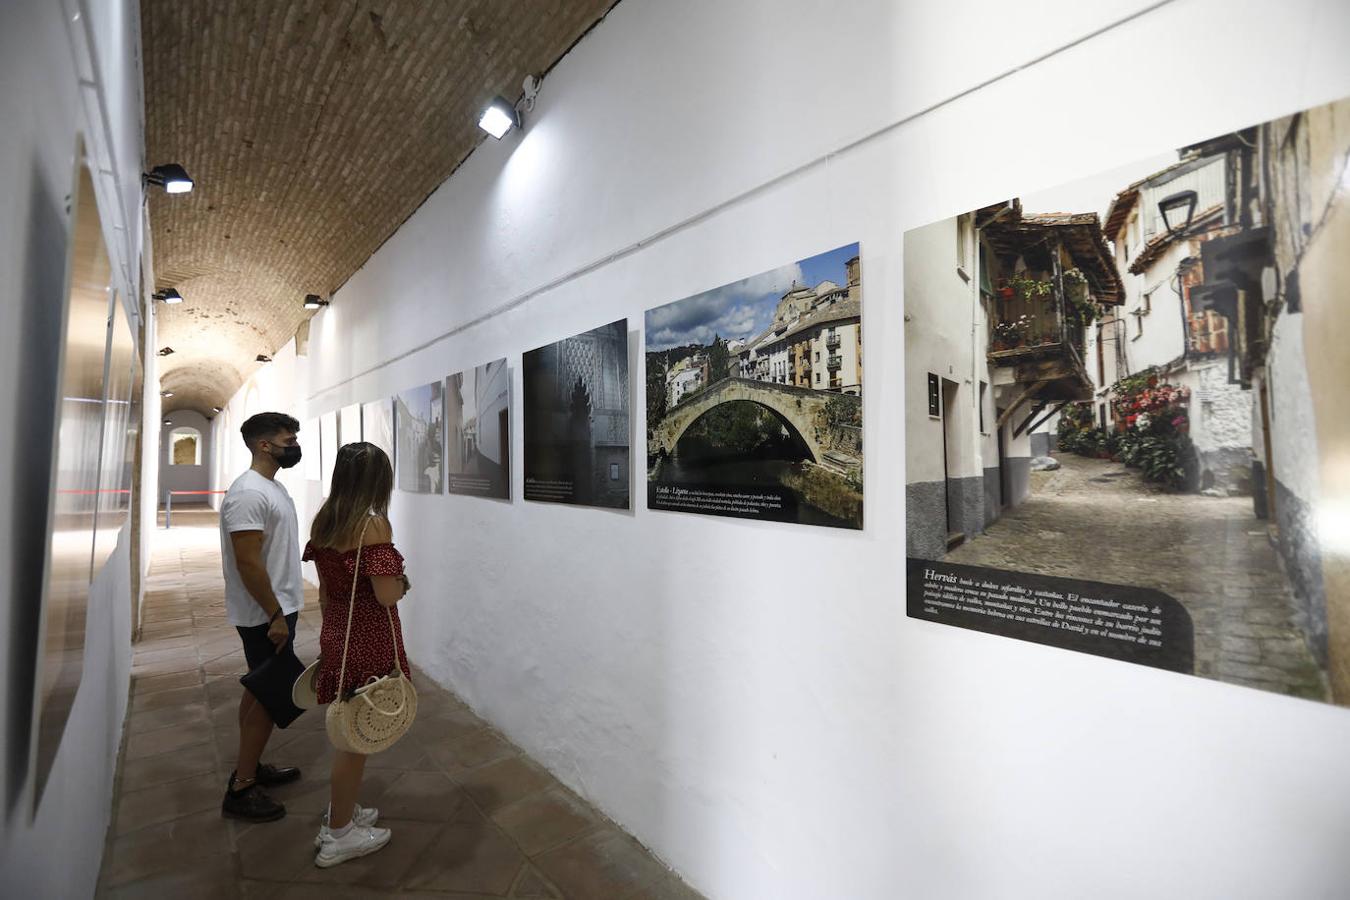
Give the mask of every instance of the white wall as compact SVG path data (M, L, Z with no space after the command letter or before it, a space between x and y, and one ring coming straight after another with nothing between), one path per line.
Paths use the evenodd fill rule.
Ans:
M26 618L41 594L44 534L30 522L33 503L46 503L48 472L33 472L33 403L53 392L50 365L58 348L50 339L54 314L58 341L70 223L65 204L71 191L77 133L83 135L116 286L123 298L139 298L141 129L138 9L132 0L88 4L74 0L9 0L0 6L0 404L8 427L0 429L0 457L6 468L0 486L0 570L6 573L0 612L0 667L9 689L0 692L0 721L5 722L5 750L12 750L24 697L18 696ZM84 897L93 895L109 820L114 772L128 697L131 623L130 526L123 525L113 552L90 585L83 675L47 785L35 811L32 772L4 771L0 821L0 868L6 897Z
M626 0L551 73L524 135L486 143L340 291L313 324L309 358L294 365L313 390L250 385L229 410L275 406L307 419L506 355L518 374L519 352L626 315L636 332L644 310L849 241L863 242L868 524L862 534L646 511L640 499L633 513L397 493L391 515L417 586L404 611L411 654L573 787L603 808L712 898L1063 896L1322 897L1344 891L1350 830L1350 714L1345 710L910 620L903 615L904 428L901 236L905 229L1121 165L1223 131L1350 94L1350 6L1333 2L1173 1L1041 61L1036 60L1146 6L1049 0L1015 5L977 0L925 4ZM1188 80L1140 55L1144 47L1173 62L1182 39ZM1129 103L1103 99L1108 75L1124 91ZM1035 61L1033 65L963 96L993 76Z

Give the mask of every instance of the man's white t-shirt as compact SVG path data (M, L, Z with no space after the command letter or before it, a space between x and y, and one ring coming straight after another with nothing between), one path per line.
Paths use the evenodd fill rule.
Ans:
M230 534L242 531L262 531L264 535L262 550L263 561L277 600L286 616L303 607L303 588L297 516L294 504L285 488L278 482L250 469L236 479L227 492L221 508L220 533L228 621L233 625L243 627L269 624L267 615L245 586L239 573Z

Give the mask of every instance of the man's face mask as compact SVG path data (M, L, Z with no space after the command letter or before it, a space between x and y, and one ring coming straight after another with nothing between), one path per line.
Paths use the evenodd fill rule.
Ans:
M298 444L292 445L280 445L272 444L271 449L271 454L281 468L288 469L298 464L302 457L302 449Z

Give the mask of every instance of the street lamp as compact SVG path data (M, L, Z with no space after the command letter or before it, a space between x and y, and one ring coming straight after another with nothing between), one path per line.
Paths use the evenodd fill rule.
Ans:
M1169 195L1158 202L1158 207L1168 232L1174 236L1184 233L1190 226L1198 199L1197 191L1192 190L1184 190Z

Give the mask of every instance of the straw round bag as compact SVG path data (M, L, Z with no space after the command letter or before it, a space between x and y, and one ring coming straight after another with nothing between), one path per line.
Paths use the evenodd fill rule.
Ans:
M409 730L417 712L417 694L409 679L404 676L398 655L398 638L390 610L386 608L390 625L394 658L391 675L368 678L367 682L346 696L342 695L359 568L365 529L364 525L358 544L338 686L338 695L330 705L326 715L326 727L331 743L339 750L366 755L387 749Z

